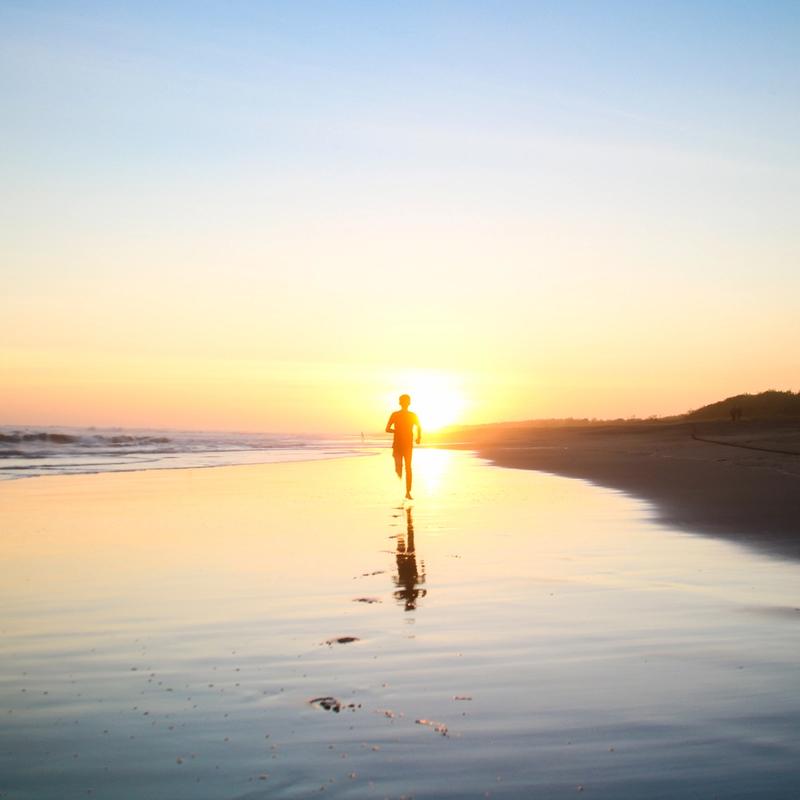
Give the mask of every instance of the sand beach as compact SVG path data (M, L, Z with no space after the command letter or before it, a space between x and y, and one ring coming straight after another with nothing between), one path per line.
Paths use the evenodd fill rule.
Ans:
M651 422L552 427L492 426L455 433L452 438L463 440L460 446L474 449L494 463L503 466L532 469L588 480L598 485L620 490L653 503L657 520L668 526L734 541L778 556L800 559L800 425L794 421L779 422L754 420L732 424L728 422Z
M0 484L2 647L0 793L5 798L202 798L399 797L795 798L800 790L798 647L800 643L800 564L719 539L693 535L666 523L658 508L619 491L540 471L500 468L467 452L421 449L416 456L415 501L404 503L387 454L313 462L37 478Z

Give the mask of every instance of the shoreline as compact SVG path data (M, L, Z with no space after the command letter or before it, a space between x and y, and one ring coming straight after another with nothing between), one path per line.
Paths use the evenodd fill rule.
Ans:
M655 522L687 532L729 540L777 557L800 559L800 425L787 425L706 423L648 424L574 428L485 431L468 446L497 466L541 471L583 480L632 495L654 505Z
M457 442L448 442L436 437L426 447L471 451L498 467L533 470L585 481L625 493L652 505L654 522L686 532L731 541L773 556L800 561L800 424L738 423L646 423L547 428L505 426L471 430ZM219 464L158 466L38 475L21 475L1 481L0 485L27 483L26 478L56 478L111 474L205 470L227 467L251 467L282 463L300 463L379 455L381 448L365 451L331 454L310 458Z
M376 448L372 450L359 450L354 452L321 454L313 456L304 454L297 458L276 458L269 460L263 460L224 462L212 464L195 463L121 467L94 470L82 469L45 472L30 474L25 473L24 469L20 469L18 474L4 475L0 473L0 486L20 481L45 478L76 477L94 475L139 473L144 472L157 472L217 469L229 467L251 467L278 464L304 463L373 456L382 451ZM31 471L41 467L32 466Z

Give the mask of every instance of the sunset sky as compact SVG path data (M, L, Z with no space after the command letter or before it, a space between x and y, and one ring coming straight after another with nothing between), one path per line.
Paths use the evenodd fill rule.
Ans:
M409 391L424 423L475 422L542 417L674 414L738 392L800 388L800 2L383 2L57 3L0 0L0 266L0 424L107 425L342 433L381 430L399 391Z

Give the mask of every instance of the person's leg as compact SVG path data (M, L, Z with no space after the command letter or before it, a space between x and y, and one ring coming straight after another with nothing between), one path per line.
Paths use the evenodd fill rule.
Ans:
M403 456L400 451L394 451L393 455L395 463L395 470L398 478L402 477L402 472Z
M403 457L405 461L406 481L406 487L407 491L406 495L409 499L411 497L412 477L412 469L411 465L412 457L412 453L408 451Z

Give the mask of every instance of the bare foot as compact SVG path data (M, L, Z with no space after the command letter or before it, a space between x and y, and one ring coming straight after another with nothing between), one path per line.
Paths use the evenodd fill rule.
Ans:
M406 499L412 500L413 498L410 492L407 492L405 498L406 496Z

